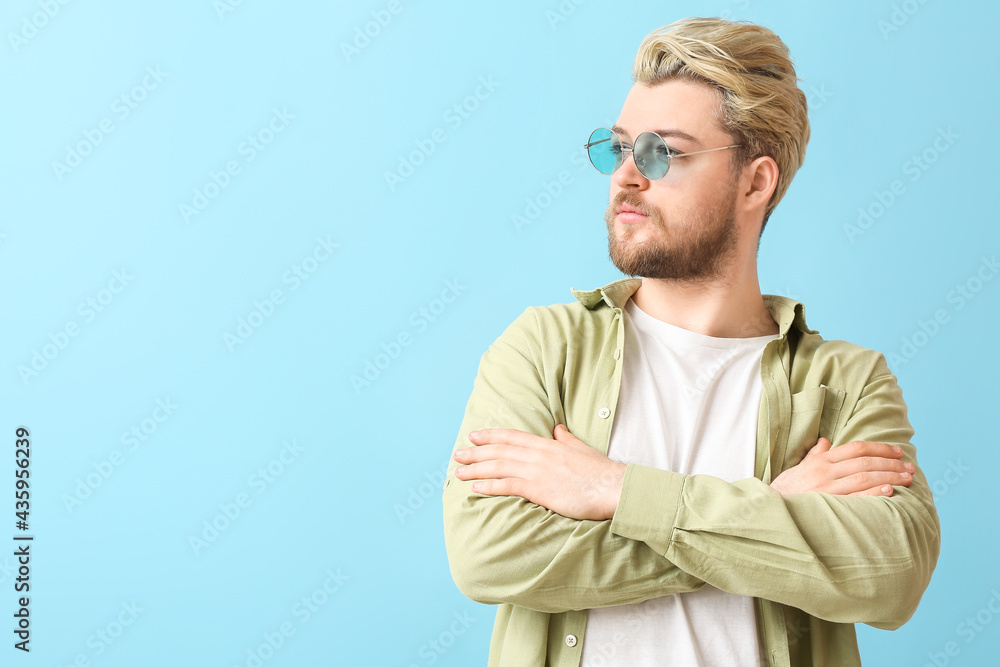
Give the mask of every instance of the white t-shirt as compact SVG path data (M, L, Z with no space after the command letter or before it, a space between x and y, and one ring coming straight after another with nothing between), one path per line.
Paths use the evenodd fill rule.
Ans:
M624 308L625 338L621 389L608 452L609 458L689 474L709 474L730 482L754 476L754 467L758 409L761 397L760 362L764 346L778 334L749 338L720 338L703 335L663 322L640 310L630 298ZM730 594L708 584L697 591L663 596L640 603L591 609L584 637L581 667L714 666L731 665L757 667L766 663L759 646L753 597Z

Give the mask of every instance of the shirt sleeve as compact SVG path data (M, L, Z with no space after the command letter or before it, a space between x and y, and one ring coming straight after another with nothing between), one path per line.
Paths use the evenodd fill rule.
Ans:
M892 497L844 496L818 492L782 495L761 480L750 478L730 483L710 475L686 475L630 464L626 468L621 499L612 522L612 533L643 541L684 570L727 592L763 598L792 606L824 620L843 623L862 622L880 629L897 629L913 615L930 579L940 551L940 523L926 478L917 464L912 430L900 387L880 354L848 420L836 435L833 446L860 440L890 443L903 448L903 459L916 467L910 487L895 486Z
M443 490L444 537L451 574L461 592L475 601L488 604L508 603L548 613L640 602L659 596L698 590L705 582L687 573L643 541L612 533L610 520L599 521L570 519L517 496L488 496L471 491L471 480L460 480L453 474L458 463L451 457ZM482 356L454 449L473 446L467 437L470 431L487 428L511 428L550 438L556 422L553 415L559 396L550 397L541 374L537 318L528 309L517 318ZM661 493L677 484L672 480L665 480ZM650 492L657 492L656 483L651 480Z

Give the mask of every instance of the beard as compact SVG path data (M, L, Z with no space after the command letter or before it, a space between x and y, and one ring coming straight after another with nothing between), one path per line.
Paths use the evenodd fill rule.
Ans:
M722 275L728 259L734 253L737 246L737 231L735 218L736 196L735 180L727 192L708 209L692 215L685 221L677 221L673 228L668 228L658 210L647 205L632 191L622 191L608 206L605 215L608 231L609 257L616 267L627 276L688 282L701 282ZM621 225L621 234L616 233L615 219L617 206L623 203L632 206L649 216L646 221L632 225ZM647 239L640 241L633 240L637 234L647 234Z

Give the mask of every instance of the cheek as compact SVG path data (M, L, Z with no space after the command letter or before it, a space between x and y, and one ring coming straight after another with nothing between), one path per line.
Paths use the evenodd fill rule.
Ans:
M664 184L655 190L651 189L645 199L649 207L659 212L660 218L666 220L687 210L690 206L689 193L670 184Z

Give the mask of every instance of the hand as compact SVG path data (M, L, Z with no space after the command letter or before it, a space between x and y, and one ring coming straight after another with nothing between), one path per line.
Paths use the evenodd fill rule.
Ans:
M453 456L464 465L455 469L456 476L462 480L480 480L473 485L473 491L487 495L517 495L569 518L598 520L611 519L618 505L626 464L614 461L576 438L560 423L553 431L555 438L550 439L514 429L486 429L470 433L469 439L476 446L458 449Z
M840 495L861 496L865 495L882 496L892 496L894 485L908 486L912 481L912 473L916 470L911 463L901 461L902 449L884 443L861 441L847 443L831 450L832 442L821 436L816 445L812 447L800 463L784 471L771 482L770 486L784 495L809 491L819 491Z

